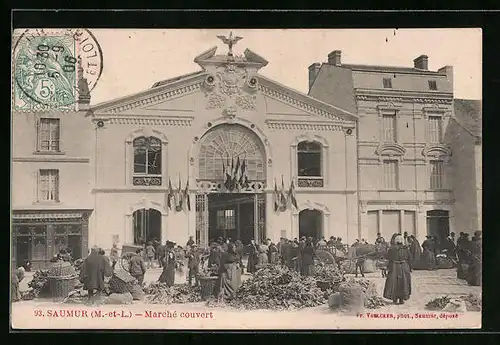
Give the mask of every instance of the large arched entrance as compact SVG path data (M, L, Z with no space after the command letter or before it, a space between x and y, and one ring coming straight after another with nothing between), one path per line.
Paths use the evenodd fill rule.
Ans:
M161 242L161 213L154 209L147 209L143 208L138 210L133 213L133 222L134 244L142 245L143 244L151 241L156 240Z
M320 210L314 209L304 209L299 214L299 237L305 236L306 238L311 237L316 240L320 239L323 235L323 214Z
M258 241L266 239L265 203L266 157L265 149L261 139L250 129L240 124L222 124L214 127L205 134L199 141L198 159L198 172L197 181L199 192L196 197L196 240L203 245L220 237L229 238L233 240L240 239L244 244L249 243L252 238Z

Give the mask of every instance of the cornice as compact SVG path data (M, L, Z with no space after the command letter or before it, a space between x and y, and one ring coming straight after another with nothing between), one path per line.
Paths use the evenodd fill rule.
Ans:
M65 163L89 163L90 159L89 158L81 157L71 157L51 156L36 156L32 157L13 157L12 160L14 162L44 162Z
M453 104L453 93L431 93L408 91L404 91L396 90L388 91L364 89L357 89L355 92L357 100L383 102L393 102L406 103L410 102L414 103L431 104Z
M303 122L297 121L275 120L266 120L266 123L269 129L282 130L292 130L315 131L339 131L344 127L340 124L331 123L323 122L325 123Z
M281 85L275 82L259 76L260 83L258 89L264 95L292 106L307 112L313 114L338 122L353 122L357 119L356 115L350 113L344 110L335 107L304 94ZM351 119L349 120L344 119L339 116L335 115L336 112L344 114Z
M104 120L110 124L127 125L136 125L159 126L169 126L186 127L190 127L194 119L193 117L185 118L172 118L164 117L160 118L154 117L136 116L130 117L107 117L104 119L96 119L93 121Z
M114 101L110 102L109 106L106 106L106 104L98 105L92 108L92 111L97 114L104 113L104 114L111 113L118 113L142 106L145 106L170 99L179 97L197 92L202 87L202 75L196 75L194 84L193 82L173 88L172 85L167 85L160 90L150 89L145 92Z

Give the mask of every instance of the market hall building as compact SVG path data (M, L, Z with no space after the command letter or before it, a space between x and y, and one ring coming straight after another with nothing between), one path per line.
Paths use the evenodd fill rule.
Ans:
M183 245L191 235L202 245L221 235L244 241L312 236L339 236L347 243L358 237L358 227L356 118L354 114L315 99L262 76L258 71L269 62L247 48L242 56L216 54L215 47L194 58L202 71L155 83L149 90L88 108L89 96L80 100L80 111L73 114L42 113L32 114L14 114L13 218L14 252L18 262L28 259L41 264L62 248L68 247L76 257L83 255L94 243L108 250L113 243L128 244L157 239L162 241L171 240ZM228 174L236 184L226 184ZM34 138L26 141L15 138Z

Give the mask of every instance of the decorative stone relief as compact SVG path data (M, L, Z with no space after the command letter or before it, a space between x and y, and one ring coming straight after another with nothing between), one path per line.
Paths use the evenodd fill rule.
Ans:
M208 75L204 83L205 94L207 99L206 109L224 109L224 114L230 118L236 115L237 108L244 110L256 110L256 96L251 94L256 92L258 88L258 82L256 77L251 75L244 69L236 66L232 63L228 63L217 71L214 75Z
M366 201L362 201L360 202L361 212L363 213L367 213L367 203Z

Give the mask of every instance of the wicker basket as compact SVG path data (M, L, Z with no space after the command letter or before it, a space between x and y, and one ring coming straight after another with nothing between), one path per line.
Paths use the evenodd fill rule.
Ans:
M218 277L201 277L199 278L201 290L201 296L202 300L206 300L214 296L216 283L217 283Z
M68 297L69 293L73 290L78 281L76 275L73 275L65 277L49 277L49 284L52 297L56 299L63 298L61 299Z
M115 271L109 282L110 287L110 291L113 293L124 293L129 291L130 289L130 285L136 282L136 279L126 271Z

